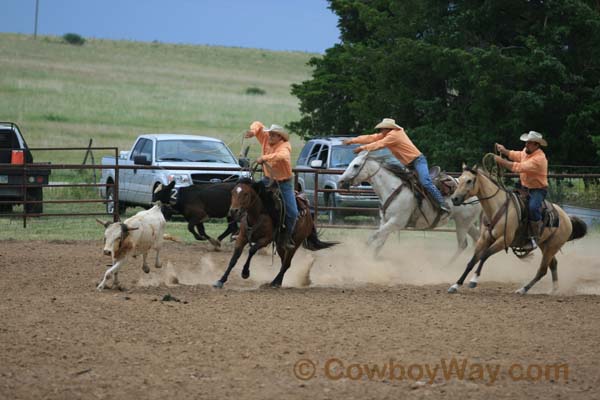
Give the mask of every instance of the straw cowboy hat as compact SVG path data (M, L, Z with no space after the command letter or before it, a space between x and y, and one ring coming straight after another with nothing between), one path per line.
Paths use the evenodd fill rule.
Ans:
M403 129L398 125L396 124L394 119L386 118L384 118L380 123L375 126L375 129L393 129L391 130L399 129Z
M542 134L538 132L534 131L530 131L527 133L525 133L520 136L520 140L525 142L529 141L538 143L542 146L547 146L547 142L543 138Z
M282 126L276 125L277 124L272 124L270 128L264 131L268 133L270 132L274 132L281 136L284 141L289 141L289 135Z

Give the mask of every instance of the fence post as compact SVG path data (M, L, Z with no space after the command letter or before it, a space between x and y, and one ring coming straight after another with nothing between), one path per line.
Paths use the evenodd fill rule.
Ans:
M315 170L314 189L314 207L313 205L315 218L315 224L317 223L318 219L318 190L319 184L318 180L319 176L318 170Z
M115 179L113 189L113 222L119 222L119 169L119 153L118 148L115 151Z
M91 149L93 141L92 137L91 139L90 137L89 142L82 164L85 165L87 162L88 156L90 156L92 165L95 165L95 161L93 153ZM96 169L92 169L92 171L94 179L94 183L97 183L97 178Z

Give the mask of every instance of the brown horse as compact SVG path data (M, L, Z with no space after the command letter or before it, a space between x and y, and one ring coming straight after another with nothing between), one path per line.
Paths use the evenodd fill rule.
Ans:
M463 165L463 172L459 179L458 186L451 198L455 205L460 205L468 198L476 195L482 206L487 225L480 230L480 236L476 244L474 255L468 263L464 272L456 283L449 288L448 293L456 293L475 264L479 261L479 265L469 285L470 289L476 287L479 279L484 262L492 255L509 247L518 247L517 231L520 223L519 210L516 202L512 198L511 194L499 186L497 182L476 167L468 168ZM569 217L558 205L552 204L558 214L559 222L557 227L545 227L538 241L538 246L542 252L542 259L538 270L532 281L515 292L519 294L526 294L547 272L547 268L551 269L554 293L558 288L557 261L555 255L567 241L583 237L587 231L585 223L577 217Z
M293 250L286 250L281 235L277 235L272 210L274 206L272 198L262 182L254 182L249 179L243 179L233 188L230 211L230 215L237 219L241 219L240 230L236 240L233 254L227 269L221 278L212 285L217 288L222 288L247 243L250 243L249 255L241 274L242 278L247 279L250 275L250 261L256 252L270 243L276 238L276 247L282 263L279 273L271 283L271 287L281 287L284 275L290 266L293 257L300 244L307 249L314 251L330 247L338 243L320 241L311 215L308 209L301 210L293 234L295 246Z

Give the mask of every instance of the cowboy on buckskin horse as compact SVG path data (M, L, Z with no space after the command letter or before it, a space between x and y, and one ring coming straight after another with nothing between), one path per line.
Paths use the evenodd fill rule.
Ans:
M298 215L298 211L293 184L293 176L291 164L291 145L289 142L289 135L281 126L274 124L268 129L259 121L256 121L251 124L250 128L245 134L245 138L256 137L262 147L262 155L255 161L259 164L263 164L263 171L265 178L275 180L278 184L285 209L285 236L283 242L286 249L294 249L293 235L294 229ZM271 168L266 168L265 163L269 164Z
M542 206L547 194L548 182L547 178L548 164L546 156L541 147L547 146L547 142L539 132L533 131L520 135L520 140L525 142L525 148L521 151L507 150L502 144L496 143L496 149L503 155L507 156L509 160L504 159L500 156L496 155L494 157L497 164L513 172L518 172L519 174L522 187L528 190L529 196L528 206L529 228L532 235L530 244L524 249L531 250L536 248L543 229L542 212Z
M353 152L358 153L365 150L370 151L378 150L385 147L389 149L394 156L405 166L411 167L416 170L419 181L424 188L431 194L438 204L440 210L446 213L450 213L451 209L444 199L441 193L433 183L429 174L429 169L427 160L424 156L413 143L401 126L397 125L393 119L385 118L374 127L379 133L359 136L355 138L344 140L343 144L347 145L352 144L363 144L356 148Z

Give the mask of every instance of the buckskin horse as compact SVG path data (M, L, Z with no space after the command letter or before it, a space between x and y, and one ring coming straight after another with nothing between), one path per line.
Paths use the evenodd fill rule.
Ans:
M294 249L286 250L284 244L281 239L282 235L277 235L277 218L277 212L273 212L275 202L262 181L255 182L247 178L242 178L231 192L231 199L230 215L240 221L240 230L234 246L234 252L227 268L222 277L212 285L217 288L222 288L227 280L230 273L241 255L246 244L250 243L249 254L242 271L241 275L244 280L250 276L250 261L257 251L275 240L277 252L281 260L281 267L279 272L271 283L271 287L281 287L284 276L291 264L291 260L301 244L307 249L313 251L324 249L333 246L337 242L324 242L319 239L312 216L306 204L299 204L299 216L293 232L293 238L295 245Z
M515 194L504 189L490 176L476 166L469 168L463 165L463 172L459 179L458 186L451 197L453 204L458 205L463 203L466 198L476 196L479 200L484 211L485 225L481 230L480 235L475 247L474 255L468 263L464 272L456 283L448 289L448 293L456 293L476 263L480 263L468 287L473 288L477 286L484 262L494 254L509 247L516 248L522 247L522 235L518 235L520 226L528 221L521 222L522 218L521 207ZM547 273L547 268L551 270L553 286L552 292L556 292L558 288L557 261L555 255L566 242L583 237L587 232L587 226L582 220L576 217L567 215L558 205L547 202L550 207L554 209L558 218L558 226L545 227L538 241L538 246L542 252L542 259L535 277L527 284L515 292L524 295Z
M432 206L429 201L423 200L420 206L415 191L407 181L407 172L392 164L387 164L382 157L370 155L368 151L363 151L350 163L340 178L340 184L356 185L367 180L372 186L380 201L380 225L377 231L368 238L368 245L375 244L375 255L381 249L390 233L409 227L414 227L420 229L430 229L447 224L451 217L455 222L458 248L450 260L451 263L467 246L467 234L471 236L474 242L479 236L479 232L475 224L481 212L481 206L476 202L463 206L451 206L451 213L440 216L437 210L437 206Z

